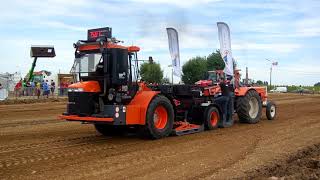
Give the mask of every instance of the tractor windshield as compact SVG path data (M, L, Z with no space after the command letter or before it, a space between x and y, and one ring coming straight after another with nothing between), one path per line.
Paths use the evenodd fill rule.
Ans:
M213 81L214 82L218 81L217 80L217 76L216 72L208 72L208 79Z
M73 69L73 73L79 73L81 77L82 76L89 76L87 75L91 72L95 72L99 64L100 61L100 64L103 60L102 61L102 56L99 52L98 54L89 54L83 55L83 56L79 58L75 58Z

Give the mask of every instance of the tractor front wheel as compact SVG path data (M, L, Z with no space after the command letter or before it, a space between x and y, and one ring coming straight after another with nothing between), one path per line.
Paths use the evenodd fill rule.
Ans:
M215 107L208 107L205 112L204 123L206 129L208 130L212 130L218 128L218 123L220 120L220 115L219 110Z
M271 101L267 103L266 110L266 115L268 120L273 120L276 116L276 107L275 103L274 103Z
M165 97L160 95L157 95L151 102L148 107L146 117L146 123L144 127L142 129L142 135L149 138L153 139L157 139L168 136L171 134L173 128L174 118L174 112L173 107L171 103L168 98Z

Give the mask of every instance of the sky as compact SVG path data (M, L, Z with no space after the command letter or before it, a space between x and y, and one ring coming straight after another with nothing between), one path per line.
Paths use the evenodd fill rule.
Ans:
M87 36L87 30L91 28L112 27L113 36L124 41L124 45L135 45L140 46L139 59L147 59L151 55L155 61L160 63L164 71L164 76L170 77L172 72L169 66L171 62L167 40L166 27L175 27L179 33L181 65L194 56L207 56L214 51L219 48L218 36L216 23L222 21L229 25L231 33L232 54L245 78L245 67L249 68L249 78L256 80L269 81L271 63L265 59L278 62L278 66L273 67L272 78L272 83L279 85L312 85L320 81L320 0L313 0L295 1L289 0L250 1L236 0L102 0L74 0L70 1L64 0L11 0L4 3L8 5L0 7L0 32L1 46L0 73L9 72L21 72L24 76L30 68L33 59L30 56L30 45L54 45L56 50L56 58L38 60L36 70L48 70L54 73L68 73L73 63L74 57L73 43L81 39L85 40ZM179 82L179 77L175 77L175 81Z

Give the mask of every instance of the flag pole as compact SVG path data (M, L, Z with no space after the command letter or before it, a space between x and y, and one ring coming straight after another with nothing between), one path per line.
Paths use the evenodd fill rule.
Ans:
M270 71L270 76L269 85L270 83L269 88L269 92L271 90L272 86L272 67L278 65L278 62L276 61L272 61L269 59L265 59L270 62L271 62Z

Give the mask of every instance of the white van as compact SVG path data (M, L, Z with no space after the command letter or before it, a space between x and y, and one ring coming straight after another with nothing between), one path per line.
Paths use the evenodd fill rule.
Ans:
M277 87L274 89L270 90L270 92L274 92L285 93L287 92L287 87Z

